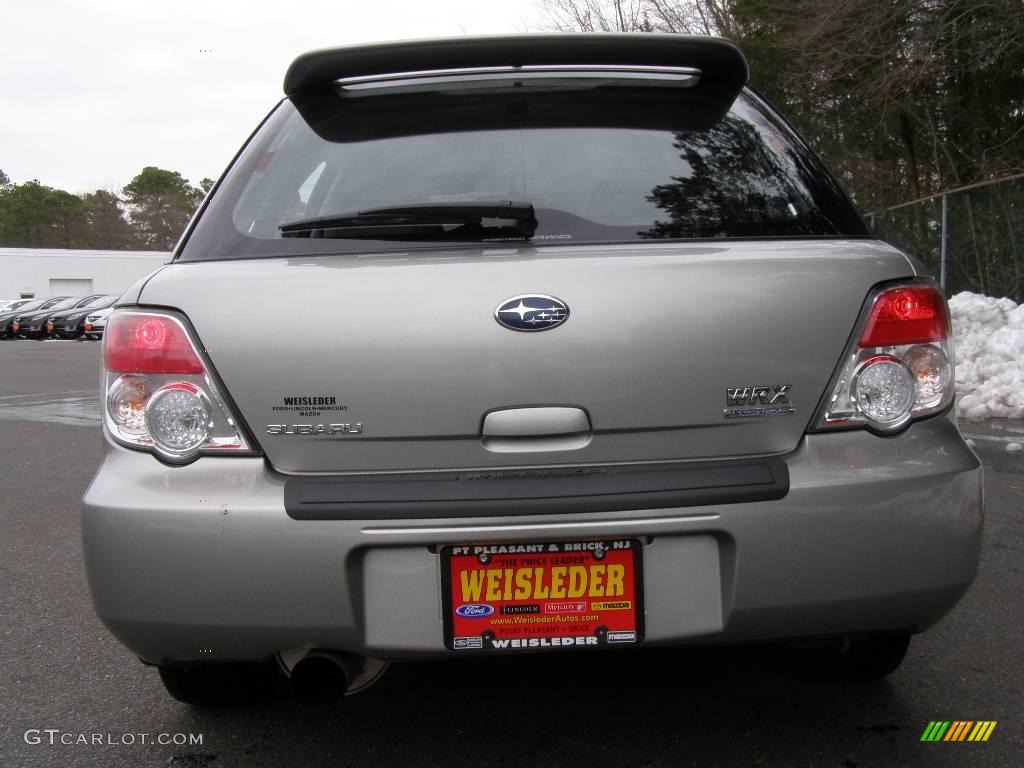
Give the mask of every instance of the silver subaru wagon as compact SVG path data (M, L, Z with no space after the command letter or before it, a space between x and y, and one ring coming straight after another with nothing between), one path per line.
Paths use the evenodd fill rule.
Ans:
M747 61L727 40L669 35L577 34L431 40L323 50L299 56L286 74L283 99L250 137L188 227L170 263L131 288L108 319L102 356L104 460L84 497L82 528L88 577L97 613L117 638L159 673L172 696L196 704L237 701L288 678L304 696L327 699L368 686L394 659L548 652L596 653L641 646L780 640L818 648L810 654L843 678L877 678L900 665L912 634L932 626L960 600L976 574L982 523L982 471L953 421L954 374L949 313L940 290L919 261L875 239L836 181L790 125L747 85Z

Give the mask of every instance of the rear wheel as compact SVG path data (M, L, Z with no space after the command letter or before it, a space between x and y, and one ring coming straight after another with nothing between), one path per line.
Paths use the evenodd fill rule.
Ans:
M870 635L836 646L804 652L808 668L812 673L838 680L852 682L872 681L892 673L899 667L906 655L910 640L910 633L880 633Z
M160 665L158 669L162 681L168 693L177 700L195 706L222 706L243 704L265 698L274 690L275 684L280 677L276 665L267 662L191 663L190 664Z

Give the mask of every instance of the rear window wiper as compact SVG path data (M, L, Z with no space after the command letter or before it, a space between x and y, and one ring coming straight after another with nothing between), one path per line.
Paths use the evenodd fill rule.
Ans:
M532 237L538 224L533 205L527 202L503 200L469 201L416 203L369 208L327 216L293 221L278 225L284 237L312 237L314 232L320 232L319 237L388 237L406 233L429 237L465 237L495 230L482 225L483 219L492 219L514 221L512 231L526 238ZM502 233L507 228L498 228Z

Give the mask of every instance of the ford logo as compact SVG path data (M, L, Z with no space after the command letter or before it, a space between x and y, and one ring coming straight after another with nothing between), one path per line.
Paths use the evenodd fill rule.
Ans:
M492 615L495 611L493 606L486 604L463 604L458 607L455 612L461 617L466 618L482 618Z
M495 309L494 316L499 324L511 330L529 332L548 330L560 325L568 319L569 309L565 303L554 297L538 294L529 294L512 297L501 304Z

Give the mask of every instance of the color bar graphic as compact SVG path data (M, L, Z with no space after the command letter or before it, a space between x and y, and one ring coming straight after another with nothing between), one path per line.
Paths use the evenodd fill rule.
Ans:
M966 741L979 742L988 741L998 721L930 721L919 741L936 742L940 741L953 742L961 742Z

